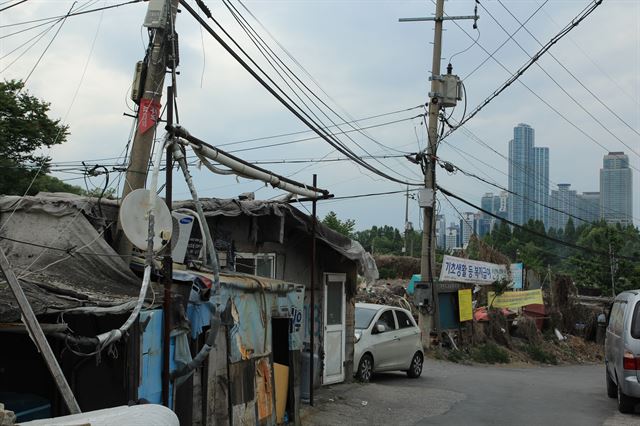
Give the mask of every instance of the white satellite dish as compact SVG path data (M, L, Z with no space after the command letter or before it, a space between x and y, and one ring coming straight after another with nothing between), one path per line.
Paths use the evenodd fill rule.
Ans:
M150 201L150 196L155 198L155 205L153 209L154 225L153 252L158 252L171 238L173 226L171 213L163 200L157 195L146 189L136 189L128 194L123 201L120 207L119 218L124 233L133 245L142 250L147 250L148 240Z

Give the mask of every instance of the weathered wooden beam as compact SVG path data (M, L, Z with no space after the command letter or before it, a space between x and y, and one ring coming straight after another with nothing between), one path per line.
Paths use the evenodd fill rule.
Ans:
M19 283L17 278L14 273L4 252L4 250L0 249L0 267L19 306L22 314L22 319L29 333L37 348L42 355L66 404L68 409L71 414L77 414L81 412L78 404L71 390L58 362L32 309L30 304Z

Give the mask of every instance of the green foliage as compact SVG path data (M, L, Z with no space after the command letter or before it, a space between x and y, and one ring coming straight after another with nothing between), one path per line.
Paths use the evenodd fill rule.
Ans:
M493 231L484 238L484 242L492 246L509 257L513 261L523 262L527 268L545 274L548 266L552 268L553 272L569 275L579 287L598 288L607 294L611 294L612 280L612 266L616 294L625 289L640 288L640 262L621 258L626 257L640 259L640 231L633 226L608 225L604 222L575 226L570 218L564 230L549 229L547 233L540 221L531 221L524 226L543 235L587 248L589 250L581 250L562 245L517 228L510 230L509 226L503 223L495 227Z
M507 351L494 343L488 343L477 346L471 349L471 359L476 362L481 363L491 364L500 363L509 363L510 361L509 355Z
M87 191L82 190L81 194L84 195L91 197L98 198L102 195L102 198L107 199L115 199L116 197L116 189L114 188L107 188L104 193L105 194L102 194L103 188L94 188L93 190ZM79 189L81 188L75 187Z
M525 352L529 355L529 357L535 361L546 364L558 365L558 361L557 357L553 354L544 350L543 348L537 345L529 344L524 347Z
M353 230L355 226L355 221L351 219L347 219L343 221L338 218L335 212L330 211L325 217L322 221L323 224L347 237L352 238Z
M48 192L64 192L82 195L86 195L86 191L78 186L68 184L55 177L41 173L36 179L29 193Z
M41 154L39 150L65 142L68 135L68 127L64 125L58 120L53 120L48 117L50 104L32 96L23 90L24 84L18 80L0 82L0 194L22 194L26 191L38 170L42 166L41 174L28 192L32 195L45 188L56 188L65 183L49 176L44 176L48 170L49 158Z

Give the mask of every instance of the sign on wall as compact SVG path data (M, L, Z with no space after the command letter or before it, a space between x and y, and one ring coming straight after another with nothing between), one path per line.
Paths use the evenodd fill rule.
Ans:
M471 320L473 319L472 294L472 289L462 289L458 290L459 318L460 322Z

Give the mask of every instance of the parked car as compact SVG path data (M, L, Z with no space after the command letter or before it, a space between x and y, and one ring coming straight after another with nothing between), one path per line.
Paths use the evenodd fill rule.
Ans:
M354 359L357 369L355 373L356 378L367 383L371 378L374 372L397 370L405 370L409 378L418 378L422 372L424 357L421 333L409 311L396 307L365 303L356 303L355 310L355 336Z
M610 311L605 340L606 387L608 396L612 398L617 398L619 411L623 413L633 412L636 404L640 401L640 352L640 290L632 290L620 293L615 299Z

